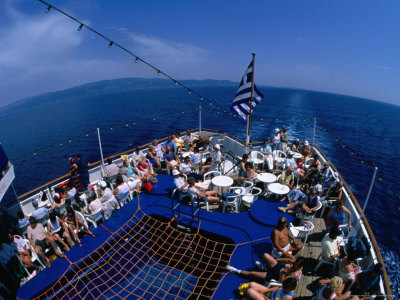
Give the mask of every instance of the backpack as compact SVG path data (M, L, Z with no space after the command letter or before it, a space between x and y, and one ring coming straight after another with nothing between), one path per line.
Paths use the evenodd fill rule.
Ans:
M346 245L346 251L348 255L348 256L356 258L362 258L368 255L370 252L371 245L370 244L365 236L363 236L359 239L355 237L350 237Z

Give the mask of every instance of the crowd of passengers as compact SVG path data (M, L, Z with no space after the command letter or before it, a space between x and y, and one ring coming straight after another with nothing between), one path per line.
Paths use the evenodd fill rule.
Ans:
M223 158L220 145L211 143L209 139L201 136L194 136L189 130L182 138L179 133L168 138L163 145L155 139L146 154L138 148L130 155L122 155L122 165L118 165L108 158L105 169L106 177L111 180L102 180L97 183L97 187L90 186L88 168L90 164L79 154L68 159L70 178L66 185L56 189L50 207L39 205L39 201L47 200L45 193L31 203L35 209L30 216L25 216L22 211L18 212L18 221L1 245L0 260L5 266L16 256L28 271L39 268L32 263L32 248L49 268L52 263L45 251L50 248L55 255L61 257L76 243L82 246L78 233L81 228L83 233L94 236L77 210L92 215L100 213L107 219L120 206L119 199L128 192L141 193L146 183L164 169L174 176L175 187L190 194L202 197L207 197L208 201L222 204L222 196L213 190L208 190L202 184L203 175L209 171L217 170ZM344 255L336 239L339 225L348 224L348 230L351 226L351 213L341 202L343 185L336 173L331 171L327 162L323 166L316 155L311 158L311 147L307 141L292 140L290 145L286 128L281 131L277 128L271 138L263 143L260 151L265 157L264 169L258 169L245 153L238 165L239 172L234 184L239 186L245 181L255 181L257 173L270 172L280 176L278 181L290 188L290 192L279 200L290 203L279 208L282 212L312 214L317 207L318 201L330 208L325 220L328 232L322 241L322 259L333 260L341 257L339 277L320 281L321 288L317 299L346 299L350 297L349 286L360 294L371 291L366 286L370 278L364 274L373 274L371 279L377 274L377 265L369 273L364 270L361 274L355 263L355 258ZM258 281L249 283L246 295L251 299L292 299L299 278L304 264L304 258L294 256L303 248L293 237L287 227L287 218L281 218L272 235L275 255L264 254L262 262L255 262L259 271L242 271L228 265L228 270L246 278ZM271 278L283 283L281 287L266 287L258 283L270 282ZM82 192L92 189L85 202L81 198ZM28 227L24 237L17 229ZM280 153L284 153L283 164L279 164ZM65 213L61 214L60 210L63 206L67 207ZM292 155L301 153L295 159Z
M153 182L154 176L167 168L170 173L178 171L198 179L214 164L218 163L221 158L221 154L208 158L205 162L201 161L202 153L210 153L210 141L205 137L192 135L190 130L182 137L178 133L168 138L163 145L154 140L146 154L137 147L131 155L122 155L122 165L113 164L112 159L108 159L105 169L106 177L94 186L89 184L89 169L90 165L83 155L79 154L68 159L69 171L69 180L55 188L50 202L47 193L40 192L38 199L32 200L33 212L29 215L25 215L23 211L17 211L17 218L8 215L1 230L0 239L0 263L18 279L27 276L32 277L41 269L40 265L32 262L32 256L36 253L46 267L51 267L51 262L57 257L64 257L64 253L69 251L75 244L82 246L82 236L86 234L95 237L84 221L85 216L100 214L105 220L116 210L121 207L120 198L128 192L135 194L141 193L147 181ZM183 152L188 152L192 155L185 158L181 157Z

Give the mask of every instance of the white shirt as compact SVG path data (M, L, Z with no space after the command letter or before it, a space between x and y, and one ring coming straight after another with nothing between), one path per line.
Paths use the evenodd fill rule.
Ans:
M25 249L29 249L29 245L27 243L23 238L18 235L14 235L14 240L12 246L13 248L19 252L25 252L24 246L25 247L27 248Z
M101 203L107 202L108 201L114 198L115 198L113 194L113 193L110 188L107 187L102 193L102 197L100 199Z
M120 170L118 166L116 164L112 163L113 164L108 165L105 167L107 175L110 176L112 176L118 174Z
M188 172L192 172L192 168L191 164L188 164L184 162L183 161L179 167L179 170L185 172L185 173Z
M156 147L155 145L154 148L157 154L157 156L161 157L159 158L161 159L163 158L163 154L164 152L162 151L162 147L159 143Z
M191 158L190 158L192 162L194 165L198 165L201 161L201 154L199 153L193 153L195 154L191 155Z
M174 183L175 187L179 189L185 184L185 180L184 178L179 176L180 177L174 178ZM184 191L186 191L188 187L187 185L183 190Z
M75 196L76 194L76 190L74 186L73 188L68 191L67 194L68 198L71 198Z
M332 240L329 236L329 233L325 235L325 236L321 242L321 250L322 258L327 259L331 259L331 256L339 253L339 250L337 245L337 241L336 239Z
M102 204L99 198L96 199L91 202L90 201L89 207L89 211L90 209L91 214L93 214L97 213L102 210Z
M133 161L135 165L137 165L140 158L145 158L145 156L143 152L141 151L140 150L138 155L136 152L133 152L131 160Z

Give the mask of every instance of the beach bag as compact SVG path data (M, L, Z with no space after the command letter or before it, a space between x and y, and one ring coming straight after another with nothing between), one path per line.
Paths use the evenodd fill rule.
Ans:
M154 186L152 185L150 181L147 181L147 182L143 184L143 188L148 192L150 192L154 190Z
M151 184L156 184L158 183L158 179L154 176L152 175L148 175L147 177L147 181L153 183Z

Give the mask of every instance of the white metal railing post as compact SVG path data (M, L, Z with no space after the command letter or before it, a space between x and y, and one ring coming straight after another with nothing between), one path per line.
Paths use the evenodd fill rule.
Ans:
M202 122L202 116L201 109L201 105L199 105L199 134L201 134Z
M360 224L361 219L363 216L369 200L375 180L378 167L375 167L372 179L368 193L364 204L363 207L360 217L359 216L358 224Z
M102 147L101 141L99 128L97 128L98 139L99 143L100 152L101 156L102 166L101 165L102 176L105 176L104 167L104 161Z
M312 143L312 147L314 150L315 141L316 127L316 118L314 118L314 123L313 136Z

